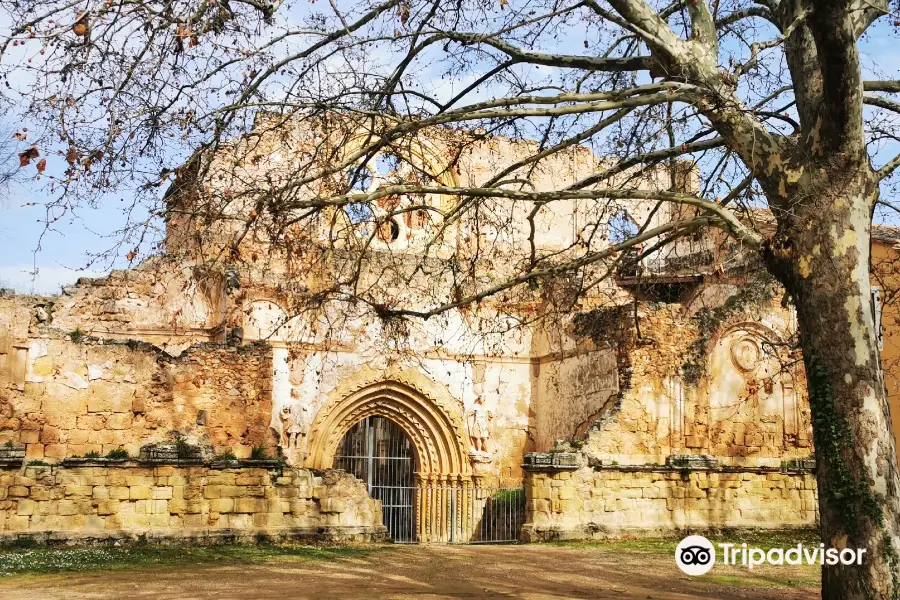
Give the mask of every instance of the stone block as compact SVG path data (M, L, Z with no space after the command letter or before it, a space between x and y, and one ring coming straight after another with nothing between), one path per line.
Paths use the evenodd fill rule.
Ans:
M170 515L165 510L160 512L149 515L149 523L150 527L158 528L163 529L169 529L170 525Z
M18 501L16 512L16 515L23 516L30 516L35 513L35 508L36 504L33 500L29 499L22 499Z
M258 498L245 497L243 498L236 498L234 505L234 512L239 513L252 513L265 511L265 501Z
M24 486L11 486L8 490L8 497L13 498L24 498L29 496L29 488Z
M36 501L46 501L51 499L51 492L52 488L44 486L32 486L30 489L29 497Z
M59 515L64 516L72 516L77 514L78 510L76 505L73 500L60 500L58 505L58 509Z
M576 491L574 487L570 486L566 486L559 489L558 496L560 500L568 500L572 499L576 497Z
M45 457L44 452L44 444L37 443L33 444L27 444L25 458L28 459L41 459Z
M234 498L246 496L245 488L239 486L233 485L224 485L219 487L220 497L227 498Z
M55 368L53 357L49 356L40 356L34 360L32 367L32 371L35 376L42 377L54 374Z
M116 499L121 500L130 498L130 488L123 486L117 486L109 488L108 494L110 499Z
M182 516L182 523L185 528L193 529L197 529L201 528L204 524L204 519L203 515L199 514L186 514Z
M323 498L320 502L320 508L323 513L344 513L347 509L346 503L344 500L337 498Z
M219 498L217 499L210 500L209 505L209 509L211 512L222 513L230 513L234 511L235 504L235 500L230 498Z
M151 498L151 490L150 486L140 485L130 486L130 491L129 495L130 499L135 500L145 500Z
M172 487L154 487L151 492L151 498L155 500L167 500L172 499L173 495Z
M531 495L533 499L542 499L549 500L551 496L551 487L540 487L532 488Z
M21 431L19 437L19 444L27 444L38 443L40 440L40 431L36 430L31 430L27 431Z
M7 520L6 525L7 529L13 531L18 531L27 530L29 527L30 517L23 515L10 515Z
M260 476L253 474L242 474L237 476L235 481L236 485L243 486L256 486L265 483L261 481Z
M67 457L67 444L47 444L44 448L44 457L47 458L57 459L58 460Z
M118 513L119 509L120 502L117 500L101 500L97 505L97 515L112 515Z
M125 481L126 485L133 487L134 486L152 486L154 482L152 477L147 475L125 475Z
M132 426L132 415L129 413L114 413L116 414L109 415L106 420L106 426L112 430L121 430L130 429Z

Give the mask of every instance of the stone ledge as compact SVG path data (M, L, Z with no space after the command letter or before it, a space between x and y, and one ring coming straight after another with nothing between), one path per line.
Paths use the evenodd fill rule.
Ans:
M815 469L807 466L790 467L744 466L721 465L715 466L685 466L663 465L612 465L604 464L591 460L588 465L595 471L644 472L699 472L722 473L756 473L760 474L773 473L793 474L797 475L815 473Z
M29 543L48 546L99 545L121 543L145 543L163 545L187 541L212 544L223 543L250 543L296 541L321 542L381 542L387 538L387 529L383 526L313 526L303 527L230 529L134 530L90 531L42 531L0 532L0 547Z
M532 452L524 455L524 462L521 466L524 470L535 471L562 471L577 470L581 465L582 456L578 453L574 452L550 452L542 453Z
M207 464L212 469L251 468L262 468L270 470L285 468L287 464L276 459L241 459L232 461L212 461Z
M87 457L67 457L55 466L70 467L81 467L86 466L97 467L118 466L116 467L127 466L136 466L137 461L131 458L121 459L112 459L100 457L95 458Z
M24 446L19 448L12 448L5 446L0 446L0 462L22 460L24 460L26 456L26 450Z
M523 470L533 472L549 472L572 471L578 470L581 467L577 465L537 465L523 464L520 465Z
M149 460L136 458L120 459L69 457L56 464L46 465L59 468L98 467L137 468L152 468L160 466L192 467L201 466L216 470L250 468L261 468L269 470L284 468L286 464L276 459L244 459L232 461L206 461L199 459L193 459ZM0 460L0 466L5 466L4 462Z

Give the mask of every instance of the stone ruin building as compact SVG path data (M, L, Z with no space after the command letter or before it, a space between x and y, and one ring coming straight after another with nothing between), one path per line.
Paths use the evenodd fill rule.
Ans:
M298 312L294 296L327 288L343 265L340 253L296 257L274 248L263 230L242 238L242 255L266 257L209 267L220 246L195 243L202 218L190 209L212 194L237 195L236 177L251 182L285 167L300 141L263 138L237 162L239 143L209 159L209 187L182 176L166 197L172 207L164 253L101 279L82 279L53 297L0 295L0 534L43 539L163 537L271 536L452 542L568 538L725 527L802 527L816 524L817 510L810 414L795 356L789 349L795 319L777 287L735 246L712 235L690 238L650 256L589 292L570 313L531 322L527 317L541 312L542 299L488 300L474 307L455 309L405 329L400 344L387 319L333 306L318 312ZM433 218L416 209L389 221L371 238L372 259L364 278L421 251ZM438 185L453 187L480 183L492 175L493 164L527 152L526 142L491 137L469 146L456 169L435 177ZM543 250L571 245L584 207L577 201L560 201L536 218L535 245ZM547 160L530 174L534 190L558 188L595 169L600 160L582 147ZM643 221L653 206L648 201L625 200L607 218ZM413 160L439 163L442 152L420 145ZM229 220L214 223L216 240L233 239ZM384 177L373 160L368 166L371 187ZM526 219L513 213L503 227L525 227ZM472 235L457 234L445 244L471 243ZM411 282L406 292L415 303L422 288ZM428 195L415 202L447 203L447 197ZM400 206L414 200L400 196L387 199ZM297 233L316 242L315 228ZM518 327L484 327L515 321ZM230 206L235 215L253 208Z

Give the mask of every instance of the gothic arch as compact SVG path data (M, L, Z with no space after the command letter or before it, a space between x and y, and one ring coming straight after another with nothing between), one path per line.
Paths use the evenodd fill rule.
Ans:
M435 390L438 386L421 376L406 374L400 376L396 375L374 381L364 379L360 384L340 386L329 395L329 400L318 412L310 429L310 441L307 468L323 469L332 467L334 455L343 436L356 423L369 416L379 416L387 418L399 425L409 437L415 451L418 474L425 476L436 475L454 477L471 475L471 469L463 427L461 409L455 399L447 400L448 392Z

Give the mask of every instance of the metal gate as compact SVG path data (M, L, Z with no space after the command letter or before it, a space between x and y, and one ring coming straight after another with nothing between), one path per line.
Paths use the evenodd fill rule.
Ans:
M368 417L357 424L345 434L334 460L334 468L345 470L366 483L370 497L382 501L383 521L392 540L396 542L417 542L415 522L414 483L414 458L410 441L401 428L390 420L380 417Z
M347 471L366 483L370 496L382 502L383 522L392 541L402 543L434 542L439 543L489 543L516 542L525 519L525 488L421 485L415 482L415 459L411 443L402 428L388 419L368 416L345 434L334 460L334 468Z

